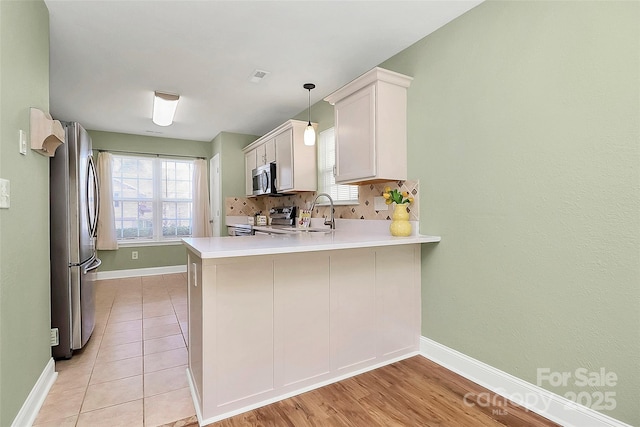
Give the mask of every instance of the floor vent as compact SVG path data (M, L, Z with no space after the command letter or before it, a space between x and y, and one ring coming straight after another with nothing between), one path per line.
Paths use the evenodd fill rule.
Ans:
M52 328L51 331L50 338L51 346L55 346L59 345L59 332L58 328Z

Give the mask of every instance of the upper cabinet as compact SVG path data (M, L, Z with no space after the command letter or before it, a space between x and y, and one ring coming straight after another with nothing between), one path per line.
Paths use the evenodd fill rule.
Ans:
M294 189L294 171L296 168L294 167L293 144L293 129L288 129L278 134L275 138L276 158L278 160L276 163L276 188L278 192L288 191ZM298 169L302 170L302 165L300 165Z
M252 196L251 171L258 166L274 162L276 163L276 188L278 192L285 193L304 191L317 191L317 173L316 146L305 146L303 138L307 122L295 120L289 120L252 143L243 149L245 157L246 195Z
M334 106L336 150L336 183L345 184L358 184L367 182L407 180L407 133L406 129L407 89L414 78L376 67L325 98L325 100Z
M256 148L256 154L257 166L262 166L276 161L276 157L275 138L273 138L268 140L263 144Z
M257 166L257 161L256 157L257 155L257 151L256 149L245 152L245 194L250 197L253 193L252 184L252 172Z

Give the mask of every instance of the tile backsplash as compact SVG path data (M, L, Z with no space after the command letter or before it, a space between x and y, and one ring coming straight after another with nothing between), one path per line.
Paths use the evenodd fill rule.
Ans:
M363 184L359 186L359 192L358 205L340 205L334 206L334 218L372 220L390 220L393 210L392 206L384 205L389 209L378 211L374 209L374 197L381 196L385 187L397 188L401 191L408 191L414 198L414 202L409 205L410 221L419 221L419 181L395 181L372 184ZM267 214L272 207L281 206L295 206L299 209L310 206L317 194L316 192L303 192L286 196L272 197L266 196L254 198L240 197L226 197L225 202L225 216L252 216L259 212ZM330 205L325 206L316 206L313 213L313 217L328 217ZM324 197L317 202L328 201Z

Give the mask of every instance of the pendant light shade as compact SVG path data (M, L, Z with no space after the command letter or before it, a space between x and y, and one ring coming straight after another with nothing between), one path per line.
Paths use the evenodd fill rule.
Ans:
M310 121L310 91L315 88L315 84L311 83L307 83L302 86L309 91L308 115L308 124L304 132L304 145L311 146L315 145L316 137L315 129L313 127Z

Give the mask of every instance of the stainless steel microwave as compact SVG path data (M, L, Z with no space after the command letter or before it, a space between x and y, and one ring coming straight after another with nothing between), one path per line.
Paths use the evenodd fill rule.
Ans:
M269 163L271 164L264 165L257 168L252 171L252 193L254 196L265 195L272 195L277 194L276 185L276 163Z

